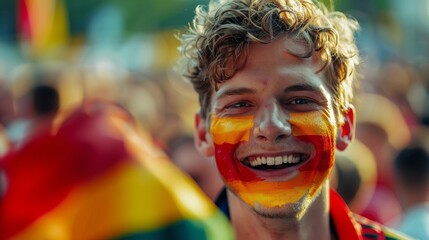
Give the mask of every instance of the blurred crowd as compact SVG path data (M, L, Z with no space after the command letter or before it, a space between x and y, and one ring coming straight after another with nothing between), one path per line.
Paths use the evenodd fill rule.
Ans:
M173 239L232 239L232 231L226 219L195 182L201 180L194 177L195 181L176 166L167 155L167 141L180 134L181 117L174 115L175 107L163 105L168 101L159 97L163 95L163 89L153 82L136 83L134 79L124 85L107 84L103 79L99 85L96 79L88 81L88 85L74 81L85 74L70 76L70 67L31 65L23 66L12 82L19 85L3 86L3 93L0 169L0 239ZM181 154L178 145L173 156L195 157L195 153ZM203 162L193 161L200 166L193 173L211 168ZM210 176L206 172L197 174L203 179ZM214 185L206 179L206 186Z
M370 23L375 19L362 16L362 12L354 12L362 23L362 33L359 37L363 61L359 70L360 79L354 104L357 110L355 140L345 152L338 152L336 166L330 182L344 198L352 210L368 218L407 232L411 228L429 229L429 226L406 222L410 214L419 214L415 212L424 206L428 215L429 193L429 55L429 49L422 47L429 42L429 26L425 25L411 34L408 28L393 24L391 17L380 17L375 24ZM178 43L174 38L175 31L150 36L151 42L163 42L164 48L138 47L136 51L147 51L156 56L159 50L170 57L161 64L129 67L125 61L118 61L114 51L125 48L111 43L105 48L90 47L84 44L70 46L54 59L35 57L24 51L18 63L10 64L7 58L0 54L0 88L0 156L19 148L40 131L51 127L62 113L81 106L87 99L100 99L116 102L131 114L140 128L144 129L157 146L166 152L173 163L192 177L210 199L214 199L223 186L213 163L206 159L197 152L193 143L193 134L194 115L198 107L197 98L190 85L182 80L173 69L176 48ZM407 37L421 35L416 44L417 51L407 41ZM1 174L0 183L0 194L7 190L7 180ZM132 59L141 57L131 50L125 58ZM148 41L148 37L134 37L132 41Z

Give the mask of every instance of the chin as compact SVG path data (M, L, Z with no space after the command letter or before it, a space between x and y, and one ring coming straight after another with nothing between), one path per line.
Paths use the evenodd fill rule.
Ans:
M306 212L310 205L312 201L310 197L309 197L307 192L299 201L293 203L289 203L282 206L276 207L267 207L262 205L258 203L255 203L252 209L256 214L260 216L265 218L276 219L288 219L292 220L294 219L299 220Z

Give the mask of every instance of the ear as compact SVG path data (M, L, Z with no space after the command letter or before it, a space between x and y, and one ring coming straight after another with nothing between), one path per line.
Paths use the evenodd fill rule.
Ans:
M343 113L343 116L344 120L343 124L339 127L337 135L336 144L337 149L341 151L345 150L347 147L351 142L354 137L355 125L355 111L354 106L350 105L347 112Z
M205 156L208 157L212 157L214 154L214 146L213 142L212 137L209 131L209 126L206 126L206 119L204 119L201 115L197 113L195 116L195 136L194 136L197 149Z

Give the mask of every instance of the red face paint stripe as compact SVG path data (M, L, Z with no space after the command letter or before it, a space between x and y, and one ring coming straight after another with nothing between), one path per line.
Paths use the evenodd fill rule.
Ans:
M334 143L332 138L324 136L312 136L309 135L305 136L300 136L297 138L306 142L311 142L317 150L313 159L320 159L320 161L313 161L309 164L304 165L299 169L302 171L323 170L327 170L333 166Z
M234 180L250 181L263 180L258 177L251 171L247 168L240 164L234 162L231 158L238 144L231 144L225 143L221 145L215 145L215 150L216 148L215 155L216 161L219 171L223 174L221 174L225 179L233 181Z
M232 157L237 146L237 144L231 144L225 143L220 145L215 144L215 156L217 165L222 174L226 179L247 181L251 182L252 181L261 180L261 178L257 176L251 171L246 167L239 163L235 163L234 161L238 161L237 159L231 160L231 155ZM303 171L311 171L316 170L321 171L325 171L329 169L333 166L333 161L332 150L331 150L333 146L328 137L318 136L301 136L300 139L304 141L313 143L317 149L321 151L317 151L313 159L325 159L325 161L312 161L304 165L298 170ZM237 175L238 172L241 175Z

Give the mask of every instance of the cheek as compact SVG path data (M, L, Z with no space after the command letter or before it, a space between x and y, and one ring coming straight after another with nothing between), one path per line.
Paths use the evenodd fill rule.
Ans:
M312 112L308 113L295 113L291 114L290 122L292 126L292 131L294 136L303 141L312 143L316 150L313 163L305 165L299 170L307 170L311 169L323 171L332 168L334 159L335 145L334 146L336 133L335 128L335 122L331 116L332 115L325 112Z
M214 144L221 145L225 143L235 145L242 141L248 141L250 136L250 131L253 127L253 116L236 117L232 118L228 117L224 118L219 118L213 115L211 121L210 131L213 137Z
M230 118L218 118L212 115L210 131L213 137L215 149L215 157L217 166L221 174L226 181L231 181L246 178L252 179L255 177L253 173L234 161L234 154L237 147L240 143L249 141L250 131L253 127L253 116L238 117Z

